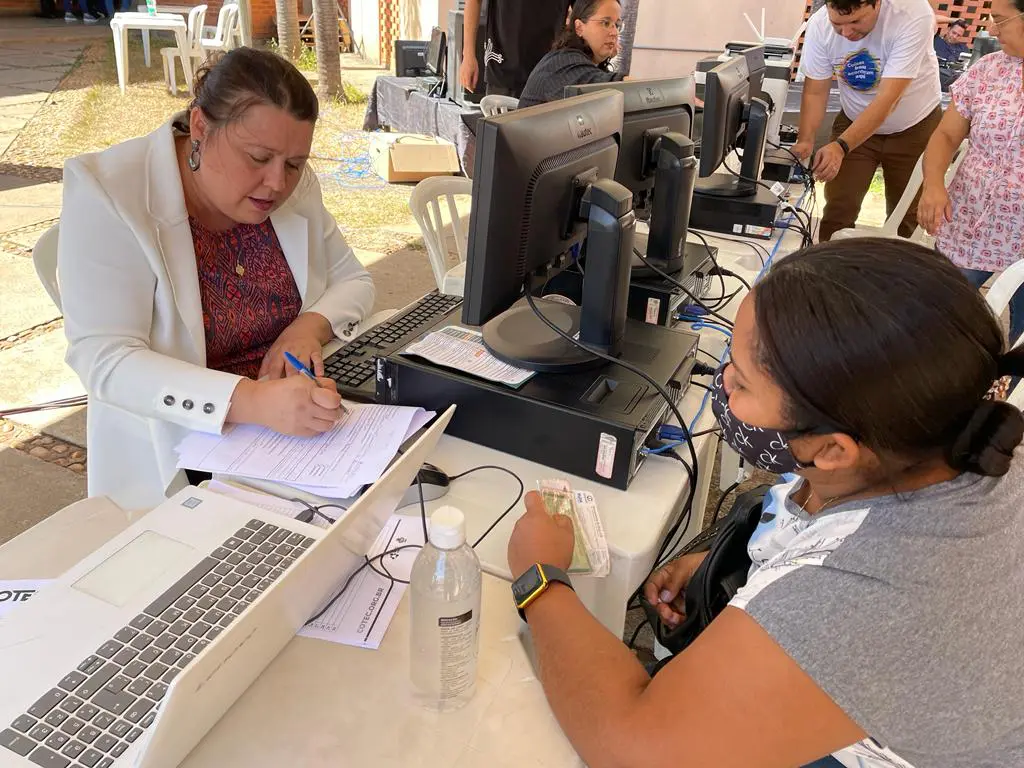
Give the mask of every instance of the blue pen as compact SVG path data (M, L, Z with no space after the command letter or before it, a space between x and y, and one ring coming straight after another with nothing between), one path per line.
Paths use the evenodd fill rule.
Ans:
M287 362L301 374L316 382L319 387L319 383L315 375L309 368L293 355L289 352L285 351L284 354Z
M321 386L314 373L309 368L293 355L285 350L284 354L286 361L302 375L306 376L319 386ZM347 416L349 412L342 403L341 408L343 418Z

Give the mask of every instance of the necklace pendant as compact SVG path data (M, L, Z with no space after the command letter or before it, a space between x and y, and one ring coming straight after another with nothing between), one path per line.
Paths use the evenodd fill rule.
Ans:
M244 267L240 264L236 262L235 271L239 278L243 277L245 272Z

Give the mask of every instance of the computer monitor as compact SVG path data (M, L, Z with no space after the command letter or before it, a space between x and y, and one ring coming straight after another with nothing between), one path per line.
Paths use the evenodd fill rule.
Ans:
M442 79L445 77L446 41L446 36L444 31L439 27L433 27L430 40L427 47L426 58L426 65L429 72L433 75Z
M683 268L684 252L696 164L694 146L690 139L695 111L695 82L692 76L683 77L567 86L564 91L566 97L611 89L621 92L624 98L623 129L614 179L633 193L635 211L640 219L650 221L646 258L664 272L676 273Z
M973 66L982 57L990 53L1001 50L1001 46L999 42L996 38L989 35L977 35L973 41L970 61L968 67Z
M394 45L395 73L397 77L419 77L427 75L426 56L429 43L426 41L396 40Z
M463 310L463 322L483 328L483 341L496 357L528 369L555 372L568 371L596 364L600 359L550 330L524 300L524 292L539 293L548 279L572 263L572 251L586 240L587 264L581 308L538 298L534 302L547 318L569 336L577 335L581 343L611 355L619 354L624 333L635 220L631 192L613 180L623 119L623 95L618 91L608 90L482 119L478 124Z
M735 49L727 48L732 56L741 56L746 60L748 69L748 80L751 97L763 97L762 87L766 71L766 50L764 45L750 45Z
M699 172L702 179L696 186L696 193L721 197L746 197L755 194L760 177L767 135L769 115L768 106L763 99L751 96L747 58L738 56L720 64L706 74L704 109ZM714 174L722 166L731 150L742 147L742 160L738 174Z

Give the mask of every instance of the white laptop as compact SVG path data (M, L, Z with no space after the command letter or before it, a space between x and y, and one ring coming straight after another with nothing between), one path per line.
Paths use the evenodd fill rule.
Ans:
M185 489L76 565L0 624L0 767L175 768L319 608L328 602L363 559L453 416L453 405L327 530L286 518L199 488Z

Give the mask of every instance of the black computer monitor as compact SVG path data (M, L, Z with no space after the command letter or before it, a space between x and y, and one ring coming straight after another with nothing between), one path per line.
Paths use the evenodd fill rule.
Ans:
M975 38L972 45L971 57L968 67L973 66L982 57L990 53L1001 50L1001 46L999 42L995 37L978 35Z
M427 47L426 60L426 65L429 72L433 75L440 78L444 78L446 69L445 62L447 53L446 48L446 36L444 31L439 27L433 27L430 40Z
M426 41L396 40L394 45L395 73L397 77L419 77L427 75L426 56L429 43Z
M763 83L766 71L766 50L764 45L752 45L728 51L734 56L741 56L746 60L748 71L748 81L750 88L749 93L751 97L763 97Z
M635 220L631 192L613 180L623 119L623 94L609 90L482 119L478 125L463 311L463 322L482 327L484 342L495 356L519 366L542 371L568 371L599 362L598 358L554 333L523 300L524 292L539 293L548 279L572 263L572 249L587 240L587 265L581 308L542 299L534 300L545 316L570 336L579 333L579 342L611 355L619 354L624 331Z
M699 170L701 177L713 177L713 181L699 180L696 193L722 197L745 197L755 194L761 171L767 137L769 110L763 99L751 96L748 65L745 57L737 56L720 64L706 74L704 109ZM736 174L713 174L723 164L731 151L742 146L742 161Z
M610 89L622 92L624 99L623 130L614 180L633 192L636 216L650 221L646 258L663 271L673 273L683 268L685 243L693 188L693 169L696 165L694 146L690 139L695 113L695 82L692 76L683 77L567 86L564 92L566 97Z

